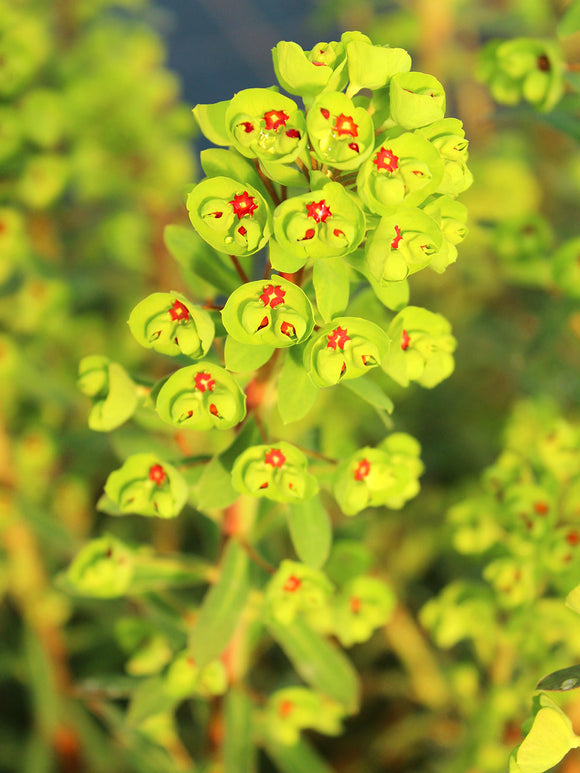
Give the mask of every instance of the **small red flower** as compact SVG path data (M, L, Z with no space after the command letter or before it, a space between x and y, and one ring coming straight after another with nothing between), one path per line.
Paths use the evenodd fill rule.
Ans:
M210 374L206 372L198 372L194 378L195 389L203 393L207 390L213 391L215 387L215 382L212 378Z
M266 452L264 460L265 464L269 465L273 467L282 468L285 462L286 462L286 458L282 452L278 449L273 448Z
M354 138L358 136L358 125L354 122L353 118L345 115L341 113L336 119L335 124L333 128L337 133L339 137L345 136L349 136Z
M401 350L405 350L409 347L410 341L411 340L409 335L408 335L406 330L402 330L401 346Z
M263 288L263 292L260 296L260 300L263 302L264 306L269 306L272 308L285 303L284 299L286 292L281 286L274 286L270 284Z
M318 202L312 202L306 205L307 213L307 217L311 217L317 222L325 222L328 218L332 216L330 209L326 204L325 199Z
M250 196L246 190L241 194L235 195L233 200L229 202L232 206L235 213L239 219L247 215L252 216L254 211L259 207L255 202L254 197Z
M345 345L347 341L351 340L347 333L347 330L339 326L334 330L327 336L328 340L327 348L335 350L338 348L344 350Z
M270 110L264 114L264 119L266 123L266 129L271 130L276 130L281 127L284 127L289 119L289 117L284 111L280 110Z
M358 464L354 471L354 479L359 482L369 475L371 467L369 461L364 457Z
M395 226L395 237L392 241L391 244L391 248L394 249L398 249L399 244L402 239L400 226L396 225Z
M382 169L392 173L398 170L398 163L399 159L391 150L386 148L383 146L375 156L373 162L376 166L378 171Z
M180 321L187 322L190 316L188 308L181 302L177 300L175 300L168 312L170 316L173 321Z
M301 586L302 582L299 578L294 575L290 575L283 586L283 590L290 592L294 592L298 590Z
M154 482L157 486L161 486L165 482L167 475L163 468L160 464L156 464L151 466L149 470L149 479Z

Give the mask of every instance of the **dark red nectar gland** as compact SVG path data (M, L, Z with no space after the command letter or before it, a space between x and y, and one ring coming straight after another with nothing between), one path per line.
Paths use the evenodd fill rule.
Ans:
M267 130L272 130L276 131L279 127L284 127L289 119L289 117L283 110L270 110L264 114L264 118Z
M282 452L278 449L272 448L266 452L264 460L265 464L273 467L282 468L285 462L286 462L286 458Z
M330 116L330 112L326 109L325 108L321 108L320 111L322 115L325 120L329 120Z
M254 131L254 125L249 121L248 121L238 124L243 127L245 133L250 133Z
M289 700L285 700L280 703L278 710L280 717L285 718L289 716L292 712L294 707L292 702Z
M290 338L296 338L296 328L290 323L285 321L281 323L280 331L282 334L287 336Z
M296 592L300 588L302 583L300 579L294 575L290 575L283 586L283 590L290 592Z
M313 218L317 223L321 222L325 222L328 218L332 216L330 209L326 204L325 200L321 200L320 202L312 202L306 205L307 213L307 217Z
M401 349L404 351L409 347L411 339L406 330L402 331L401 345Z
M163 467L159 464L155 464L149 468L148 476L150 480L158 486L160 486L166 481L167 475Z
M168 312L170 316L173 321L183 322L187 322L190 316L188 308L181 302L177 300L175 300Z
M327 340L328 338L327 348L334 350L338 349L344 350L345 345L347 341L351 340L347 333L347 330L339 326L329 334L328 333Z
M395 225L395 237L392 241L391 244L391 248L394 249L398 249L400 241L402 240L401 231L400 227L397 225Z
M254 197L250 196L246 190L241 194L235 195L233 200L229 202L232 206L235 213L239 219L247 215L251 217L258 206L255 202Z
M285 303L284 299L286 292L281 286L275 286L270 284L264 287L261 295L259 296L264 306L270 306L270 308L274 308L279 305Z
M548 514L549 510L549 506L546 502L540 501L535 503L534 504L534 511L537 515L544 516Z
M352 117L341 114L336 117L335 124L333 128L339 137L348 136L355 138L358 136L358 126L354 121Z
M212 378L210 374L206 372L198 372L194 378L195 389L203 393L207 390L213 391L215 387L215 382Z
M539 70L543 72L547 72L551 70L551 66L550 62L548 58L544 53L538 57L537 62L537 66Z
M359 614L361 609L361 603L360 599L356 597L352 597L350 600L350 607L353 614Z
M378 171L384 170L392 174L399 169L398 164L399 158L391 150L381 146L381 148L372 161L376 166Z
M357 481L361 481L369 475L371 467L369 461L364 457L358 464L354 471L354 479Z
M301 135L298 129L290 129L285 132L285 133L289 138L296 139L300 139Z
M313 239L316 233L315 228L311 228L306 230L304 237L300 240L298 241L303 241Z
M209 410L211 414L218 418L220 418L220 416L217 408L215 404L213 403L209 405Z

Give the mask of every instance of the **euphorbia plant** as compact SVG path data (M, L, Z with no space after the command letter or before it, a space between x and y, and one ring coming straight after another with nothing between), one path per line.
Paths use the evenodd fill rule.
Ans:
M137 343L173 359L173 365L156 383L135 379L136 417L151 429L148 452L135 454L128 443L122 467L110 474L99 506L107 513L196 519L202 533L213 533L206 563L189 564L184 556L165 575L157 557L150 555L150 583L165 586L210 582L212 586L200 600L182 596L183 613L169 612L175 631L169 657L160 657L133 693L128 717L155 736L146 721L170 715L178 701L193 694L204 697L225 693L225 767L227 771L256 770L255 744L263 746L282 771L308 766L318 757L299 736L302 729L339 734L342 718L358 710L360 698L357 672L329 635L347 647L366 640L390 618L395 594L378 570L369 574L367 563L342 563L348 519L370 508L399 509L419 492L420 444L404 432L392 432L390 388L414 381L431 389L452 373L455 343L448 322L437 312L410 305L408 277L428 267L439 273L455 260L467 213L453 198L470 185L465 137L458 119L445 119L444 87L432 76L411 71L411 58L403 49L376 46L362 33L346 32L339 42L321 43L309 52L284 41L274 49L274 65L282 87L303 99L303 107L274 88L241 90L229 101L197 106L193 112L205 136L220 147L202 151L200 164L207 175L186 196L192 228L168 226L165 242L191 279L183 293L164 288L138 303L128 321ZM72 592L115 596L102 547L94 564L91 544L74 561L65 579ZM108 361L93 358L81 364L81 386L109 418L121 394ZM275 641L307 686L261 685L252 668L255 658ZM351 397L373 412L377 420L337 437L329 432L334 416ZM148 584L128 572L116 595L138 596ZM112 562L135 550L119 542L108 554ZM207 669L221 667L226 678L212 679ZM216 543L220 545L217 567L210 566ZM148 557L135 554L142 573ZM108 589L98 594L99 571ZM126 410L117 411L119 425L127 419Z

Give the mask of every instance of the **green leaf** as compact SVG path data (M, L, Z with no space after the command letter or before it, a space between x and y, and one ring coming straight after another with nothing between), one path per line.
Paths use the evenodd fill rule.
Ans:
M269 242L269 257L272 268L279 272L292 273L301 268L305 262L303 257L298 257L285 251L276 240L272 237Z
M308 626L306 622L297 618L291 624L283 624L271 619L267 623L270 633L288 657L299 675L312 686L344 706L349 713L356 713L359 703L359 682L357 673L350 662L343 653Z
M308 742L302 739L295 744L290 746L283 744L277 743L271 739L266 739L266 749L267 753L282 773L334 773L331 769Z
M260 367L269 360L274 351L274 347L266 345L258 346L239 342L228 335L225 342L224 351L224 359L226 368L231 371L236 372L247 372L255 370Z
M177 702L176 699L166 694L164 690L164 681L162 677L156 676L145 680L138 686L133 695L127 714L127 722L133 726L138 726L149 718L171 710Z
M246 158L234 149L212 148L200 152L200 163L207 177L223 176L232 178L243 184L247 183L258 189L268 202L269 195L258 173L250 160Z
M341 385L355 394L370 405L380 410L387 411L390 415L394 409L394 405L392 401L377 384L368 378L362 378L349 381L343 381Z
M562 38L580 31L580 0L573 0L567 7L564 13L559 21L556 29L558 37Z
M285 164L261 160L260 163L263 170L268 177L278 183L289 187L308 188L308 180L299 170L294 164Z
M580 665L573 666L558 670L549 674L538 682L536 689L548 691L566 691L577 688L580 684Z
M372 276L368 276L369 281L375 294L384 306L394 311L399 311L403 309L408 305L410 296L410 288L407 278L401 281L384 283L377 282Z
M580 739L574 734L570 720L558 706L546 696L541 694L537 700L541 707L535 716L530 731L516 752L515 757L518 773L542 773L554 767L567 753L572 748L577 748Z
M230 505L239 497L239 493L233 487L231 483L231 470L235 461L240 454L258 441L259 434L255 424L251 421L246 423L234 441L225 451L213 458L205 468L196 489L197 501L197 506L200 510L221 509Z
M232 539L225 550L219 578L204 599L191 634L190 650L198 668L202 668L211 661L219 657L231 639L244 608L249 591L248 564L248 556L239 543Z
M293 545L298 556L303 562L312 567L318 569L322 567L328 558L332 541L332 527L327 511L323 506L320 497L317 495L303 502L289 504L288 515L288 524Z
M316 303L324 321L329 322L333 316L341 313L346 309L349 299L349 280L347 267L341 258L328 258L315 261L313 271L313 281L316 297Z
M297 346L289 350L283 366L278 384L278 409L284 425L293 422L304 417L313 406L320 389L313 383L302 362L302 347Z
M192 228L172 224L166 227L164 233L164 240L168 249L175 259L186 269L193 272L218 290L228 295L239 286L240 280L236 272L224 263L224 258L217 252L210 248Z
M241 689L234 687L228 691L225 701L225 727L223 752L224 756L224 773L256 773L257 767L257 749L252 736L252 702Z
M212 104L198 104L192 111L194 116L197 121L202 132L210 141L217 145L229 145L231 141L226 130L226 112L231 100L227 100Z

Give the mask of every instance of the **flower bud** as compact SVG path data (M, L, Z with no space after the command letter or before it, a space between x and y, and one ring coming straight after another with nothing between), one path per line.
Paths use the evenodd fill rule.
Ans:
M368 640L376 629L387 623L395 607L396 599L392 589L384 582L378 578L366 576L360 576L348 582L334 601L332 607L333 625L337 636L343 646L348 647Z
M390 112L392 120L397 124L405 129L410 130L425 126L443 118L445 113L446 103L445 93L442 85L434 76L418 72L396 73L392 78L390 84Z

